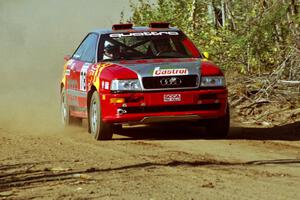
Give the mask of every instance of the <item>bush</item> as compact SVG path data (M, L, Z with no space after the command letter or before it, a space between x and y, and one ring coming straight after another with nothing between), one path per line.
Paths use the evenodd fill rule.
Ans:
M157 4L151 3L147 0L140 0L136 3L131 3L132 15L127 21L143 26L147 25L153 21L167 21L183 30L195 43L199 47L200 51L208 51L212 55L212 59L223 68L237 70L242 73L258 73L271 71L283 63L287 70L299 64L299 47L296 43L300 43L299 32L300 17L299 16L299 3L293 0L274 0L254 1L242 0L237 2L233 0L213 0L209 1L199 0L157 0Z

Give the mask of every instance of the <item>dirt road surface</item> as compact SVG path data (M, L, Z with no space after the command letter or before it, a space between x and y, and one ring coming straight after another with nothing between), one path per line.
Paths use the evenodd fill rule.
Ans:
M126 127L115 134L112 141L95 141L86 131L85 127L75 127L68 130L58 130L51 132L41 132L0 129L0 143L1 147L0 158L0 199L135 199L300 199L300 142L299 125L295 124L271 129L247 128L232 127L229 139L225 140L215 140L208 138L203 130L195 126L189 126L183 124L178 126Z

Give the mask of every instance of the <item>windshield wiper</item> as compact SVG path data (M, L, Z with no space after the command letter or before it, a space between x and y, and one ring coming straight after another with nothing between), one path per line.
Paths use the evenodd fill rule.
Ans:
M171 56L169 55L158 55L160 56L155 56L154 59L157 58L190 58L190 56L182 55Z
M122 58L125 60L134 60L147 59L152 59L156 57L148 56L144 56L142 57L132 57Z

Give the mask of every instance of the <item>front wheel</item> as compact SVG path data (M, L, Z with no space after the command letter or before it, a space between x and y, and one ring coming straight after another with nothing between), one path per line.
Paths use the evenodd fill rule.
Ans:
M222 117L214 119L210 119L207 124L206 127L206 129L209 135L216 138L226 138L228 134L230 125L230 113L229 108L227 105L226 114Z
M92 96L90 103L89 114L89 128L92 134L96 140L108 140L112 139L113 133L113 131L112 124L110 124L103 122L102 117L100 101L100 98L98 92L95 91Z

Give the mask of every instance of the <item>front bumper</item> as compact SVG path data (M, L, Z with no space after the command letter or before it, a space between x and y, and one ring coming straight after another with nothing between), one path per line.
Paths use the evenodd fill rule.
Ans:
M200 90L176 91L145 92L145 93L103 94L101 95L102 117L103 121L107 123L149 123L169 121L184 121L204 119L221 117L225 115L228 102L227 101L227 89L204 89ZM164 97L165 94L176 95L180 95L181 99L180 101L172 102L165 102ZM125 102L119 103L112 103L111 98L121 98L125 99Z

